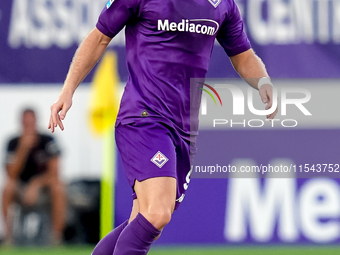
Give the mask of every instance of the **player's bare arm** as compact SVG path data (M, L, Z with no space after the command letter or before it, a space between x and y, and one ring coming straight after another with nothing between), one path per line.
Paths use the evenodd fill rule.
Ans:
M48 128L51 129L52 134L54 132L56 127L59 126L63 130L65 129L62 122L65 118L67 112L70 108L72 104L72 97L76 89L90 71L98 61L104 52L111 40L111 38L103 34L96 28L92 30L79 47L74 57L68 73L61 93L59 97L55 103L51 107L51 114Z
M242 53L231 57L229 57L235 69L244 80L255 89L258 89L259 80L264 77L269 77L264 64L260 58L256 55L252 49L250 49ZM267 104L265 108L267 110L271 108L273 103L273 89L272 85L268 84L263 84L259 90L259 93L263 102L263 103ZM271 114L266 117L272 119L275 117L278 111L277 107L276 110Z

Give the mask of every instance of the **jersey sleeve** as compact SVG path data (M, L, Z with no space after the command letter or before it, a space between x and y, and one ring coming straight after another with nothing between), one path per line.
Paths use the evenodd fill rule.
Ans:
M112 38L119 33L130 19L134 17L138 16L139 4L139 0L109 0L100 15L98 21L96 25L97 29L108 37Z
M226 18L223 23L217 35L217 39L220 44L224 49L228 56L234 56L250 49L251 45L247 36L244 31L244 24L239 10L234 0L230 1L230 5L231 4Z

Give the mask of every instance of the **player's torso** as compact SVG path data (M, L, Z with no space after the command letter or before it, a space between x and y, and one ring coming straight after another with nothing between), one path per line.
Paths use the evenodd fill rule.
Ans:
M126 25L126 37L127 63L130 75L121 104L118 120L128 118L140 116L144 110L148 112L149 116L156 116L164 118L174 123L177 127L187 133L191 133L190 112L194 111L198 112L201 92L195 83L191 89L190 78L204 78L208 69L211 54L215 39L220 29L228 17L229 4L234 0L140 0L137 13ZM193 126L197 126L198 119ZM193 110L191 111L191 105L194 105Z
M152 51L157 52L161 55L164 49L168 50L167 54L174 54L178 56L179 52L185 58L187 57L197 61L204 61L210 58L211 51L218 31L226 17L230 0L141 0L137 18L129 22L127 32L127 43L129 43L129 37L135 37L131 46L140 45L144 48L144 52ZM207 68L209 63L205 63L199 66Z

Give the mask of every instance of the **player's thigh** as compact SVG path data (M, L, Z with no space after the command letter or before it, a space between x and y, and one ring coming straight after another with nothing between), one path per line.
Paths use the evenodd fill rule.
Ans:
M136 180L134 187L138 198L139 206L141 212L147 210L149 211L161 209L161 210L165 208L170 210L171 212L173 211L176 198L176 179L172 177L154 177L156 178L151 178L140 182Z

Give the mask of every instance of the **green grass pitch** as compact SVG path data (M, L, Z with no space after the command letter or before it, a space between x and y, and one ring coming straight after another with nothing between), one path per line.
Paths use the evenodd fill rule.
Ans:
M244 248L238 247L197 247L183 247L179 248L171 247L162 247L156 246L151 249L148 255L273 255L271 254L280 255L331 255L340 254L340 246L328 247L313 246L299 247L248 247ZM3 255L75 255L91 255L93 246L68 246L66 247L61 247L57 248L51 247L37 247L15 248L8 248L0 247L0 254Z

